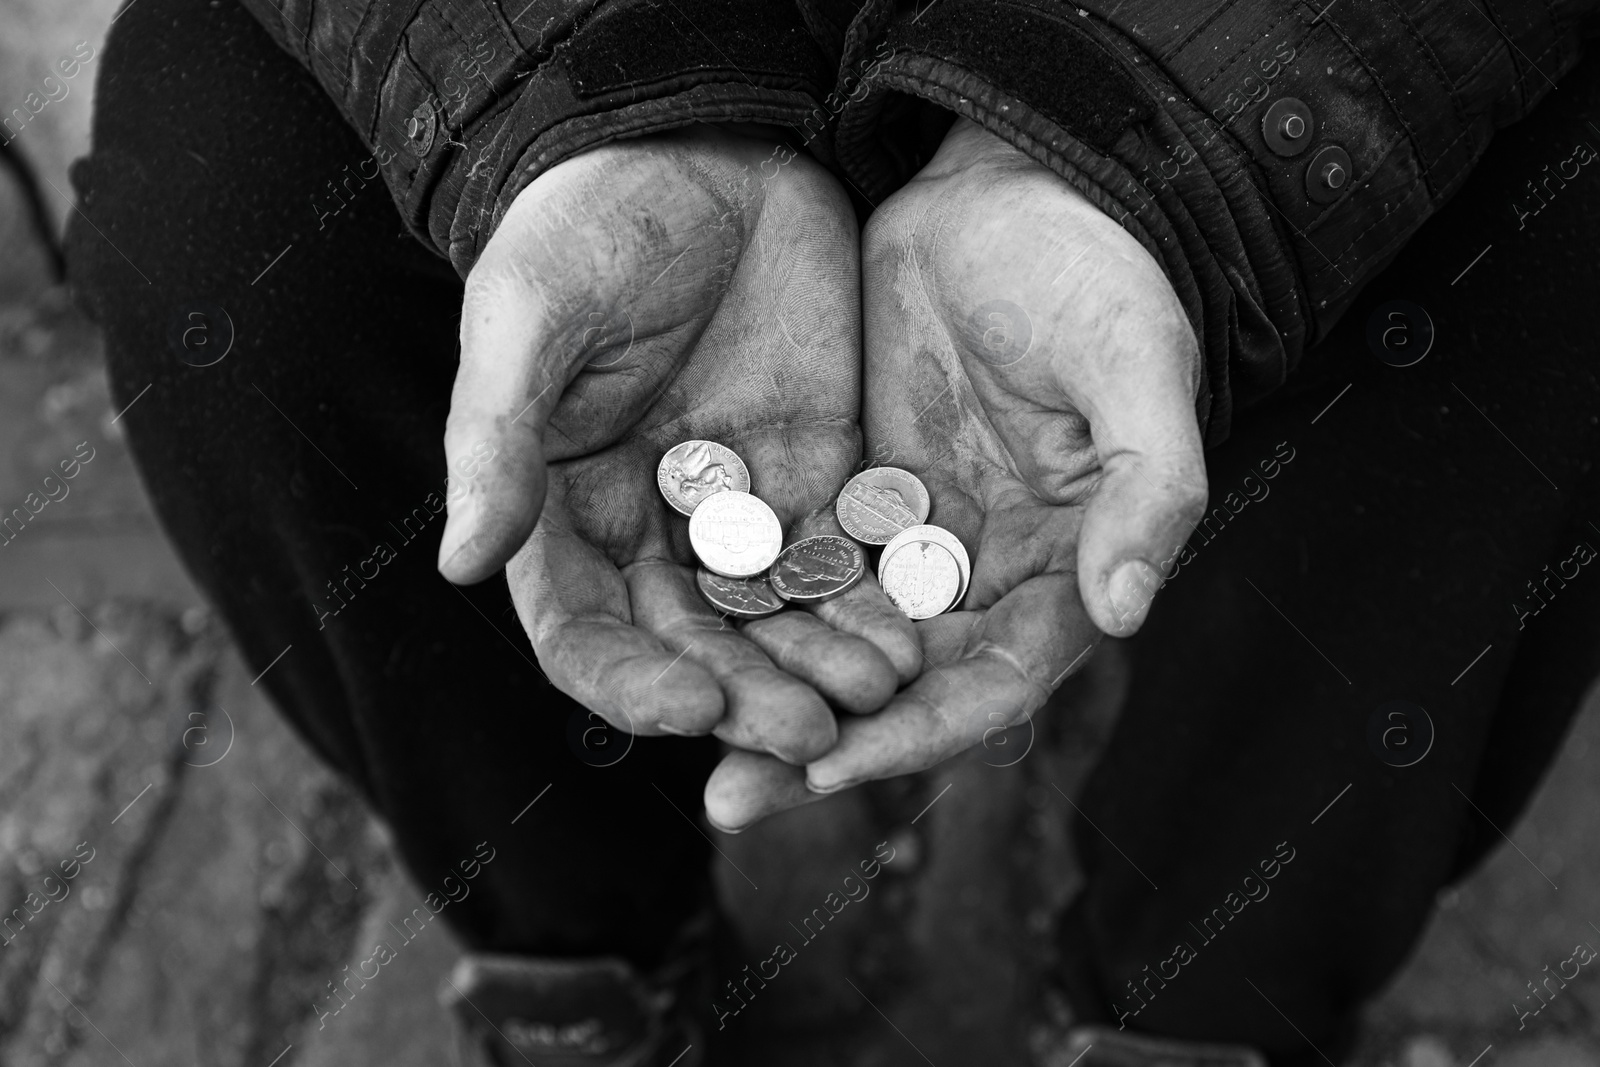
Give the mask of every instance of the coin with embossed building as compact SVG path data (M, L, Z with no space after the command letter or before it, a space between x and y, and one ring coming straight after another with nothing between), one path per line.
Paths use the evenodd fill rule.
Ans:
M765 502L747 492L725 490L701 500L690 517L689 528L691 544L702 565L708 570L725 577L744 578L756 576L767 570L776 559L782 546L782 528L774 512Z
M846 533L860 542L876 545L886 544L901 531L925 522L930 512L930 496L921 481L909 472L894 467L878 467L861 472L849 481L836 500L835 512Z
M808 537L783 549L769 573L769 581L777 595L793 603L807 604L824 602L842 594L855 586L865 574L865 558L860 546L846 538L830 535Z

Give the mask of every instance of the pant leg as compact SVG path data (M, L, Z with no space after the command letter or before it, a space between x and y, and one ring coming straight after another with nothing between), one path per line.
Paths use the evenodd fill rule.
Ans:
M1114 1020L1160 1034L1253 1042L1287 1065L1334 1057L1356 1009L1393 974L1422 931L1438 890L1481 858L1522 810L1562 738L1584 689L1600 668L1600 568L1572 563L1577 542L1600 548L1600 491L1593 472L1600 408L1592 298L1600 289L1600 232L1590 172L1520 228L1512 203L1532 204L1524 184L1570 156L1600 118L1600 62L1590 60L1528 122L1502 134L1460 195L1418 235L1303 367L1291 392L1240 419L1233 439L1208 457L1214 520L1189 543L1194 554L1159 596L1148 625L1134 641L1131 700L1081 805L1093 823L1076 831L1090 881L1062 929L1078 985ZM1395 298L1423 306L1438 334L1421 363L1400 369L1378 361L1367 341L1368 322ZM1425 759L1405 767L1383 763L1369 738L1396 723L1378 709L1396 699L1424 707L1436 733ZM1542 579L1560 569L1541 613L1525 583ZM1530 892L1555 892L1529 869Z
M446 915L476 947L550 954L617 953L648 966L680 924L708 897L707 844L692 824L715 744L609 737L622 759L578 758L604 738L581 708L545 683L500 579L461 591L435 574L445 486L441 441L456 357L461 285L449 267L409 236L362 146L315 84L238 5L197 0L138 0L117 20L100 66L93 155L74 172L84 211L69 234L73 277L105 327L114 400L156 510L191 572L227 620L254 672L316 752L356 783L394 832L401 855L423 890L443 893L444 879L486 841L495 857Z

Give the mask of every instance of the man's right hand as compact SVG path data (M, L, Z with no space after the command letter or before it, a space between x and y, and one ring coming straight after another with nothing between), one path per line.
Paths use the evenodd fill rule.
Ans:
M958 609L916 625L927 657L923 673L877 714L844 720L837 746L802 771L754 753L735 753L718 768L707 788L708 813L719 826L739 829L766 815L866 781L922 771L1034 713L1069 673L1080 668L1103 633L1128 637L1140 627L1162 574L1204 510L1206 476L1195 406L1200 366L1198 345L1176 295L1157 264L1133 237L1062 178L979 126L959 119L925 169L875 211L863 240L866 391L862 416L872 461L907 468L922 478L934 500L931 521L952 530L974 554L970 588Z
M924 171L877 210L864 237L866 381L864 416L869 451L881 463L901 463L924 479L934 500L933 522L948 526L974 553L970 589L959 609L918 625L931 667L877 716L844 724L838 746L806 769L808 787L825 793L862 780L920 771L972 745L996 726L1023 722L1083 660L1101 633L1127 638L1140 629L1163 574L1205 510L1208 484L1195 402L1200 379L1200 348L1177 296L1156 261L1125 229L1055 173L971 121L958 120Z
M816 162L768 141L700 127L595 149L549 170L518 196L468 278L462 325L462 354L444 440L453 483L439 570L453 582L479 582L506 565L514 602L543 667L557 687L625 731L644 735L711 733L738 747L802 764L830 749L838 733L828 701L855 713L877 710L922 663L916 633L869 577L850 593L809 612L791 611L736 627L699 599L686 520L668 507L656 488L657 461L673 445L693 437L721 442L745 459L755 492L776 511L788 539L837 530L831 503L859 462L860 347L857 231L847 198Z

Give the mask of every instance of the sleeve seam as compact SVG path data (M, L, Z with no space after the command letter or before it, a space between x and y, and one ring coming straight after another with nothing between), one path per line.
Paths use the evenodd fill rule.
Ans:
M1459 98L1432 45L1420 31L1411 18L1394 0L1383 0L1405 27L1408 33L1426 60L1430 70L1449 101L1459 126L1465 128L1468 123Z
M1528 108L1527 71L1518 61L1515 49L1508 49L1513 69L1516 73L1516 91L1519 102L1519 112L1525 114ZM1511 40L1510 34L1503 27L1491 0L1483 0L1484 6L1480 11L1499 35L1506 40ZM1466 1L1476 8L1475 0Z
M1290 14L1284 13L1276 19L1255 39L1242 45L1231 57L1194 88L1193 95L1197 95L1224 74L1255 46L1268 37L1288 18Z
M1406 114L1398 107L1385 82L1374 69L1365 52L1330 20L1324 20L1323 24L1328 25L1329 31L1359 63L1382 99L1389 113L1398 124L1411 144L1412 150L1418 161L1422 180L1429 186L1430 197L1436 197L1437 193L1432 172L1433 166L1424 159L1419 149L1416 134Z
M1157 59L1165 67L1187 48L1191 43L1233 7L1237 0L1223 0L1223 2L1202 18L1192 30L1166 52Z

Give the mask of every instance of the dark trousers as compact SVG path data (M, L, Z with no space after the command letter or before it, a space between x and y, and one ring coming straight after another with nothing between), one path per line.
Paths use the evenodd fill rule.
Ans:
M1131 700L1087 792L1078 843L1091 878L1061 930L1071 984L1107 1017L1152 1032L1255 1042L1289 1063L1337 1043L1354 1009L1394 971L1418 935L1438 889L1462 875L1511 825L1553 754L1596 664L1600 568L1572 564L1576 542L1600 546L1591 464L1598 431L1592 295L1600 291L1593 192L1564 190L1520 230L1511 205L1542 164L1568 158L1600 101L1600 65L1573 73L1533 119L1504 134L1461 195L1416 238L1271 404L1241 416L1232 439L1209 456L1214 514L1136 641ZM142 0L116 23L101 68L92 157L73 174L84 212L69 234L73 278L106 328L113 389L141 469L168 532L286 715L392 826L406 865L428 887L487 839L498 855L450 918L471 946L552 955L617 953L648 967L708 893L706 841L660 797L693 814L717 751L710 741L636 739L627 759L601 772L580 757L586 713L543 680L500 580L458 591L434 573L445 474L440 443L454 369L461 283L406 232L362 147L312 80L233 3ZM1375 308L1398 297L1424 307L1438 332L1427 358L1406 369L1380 363L1365 336ZM1389 718L1396 699L1427 710L1434 737L1420 762L1397 767L1424 742L1420 717Z

